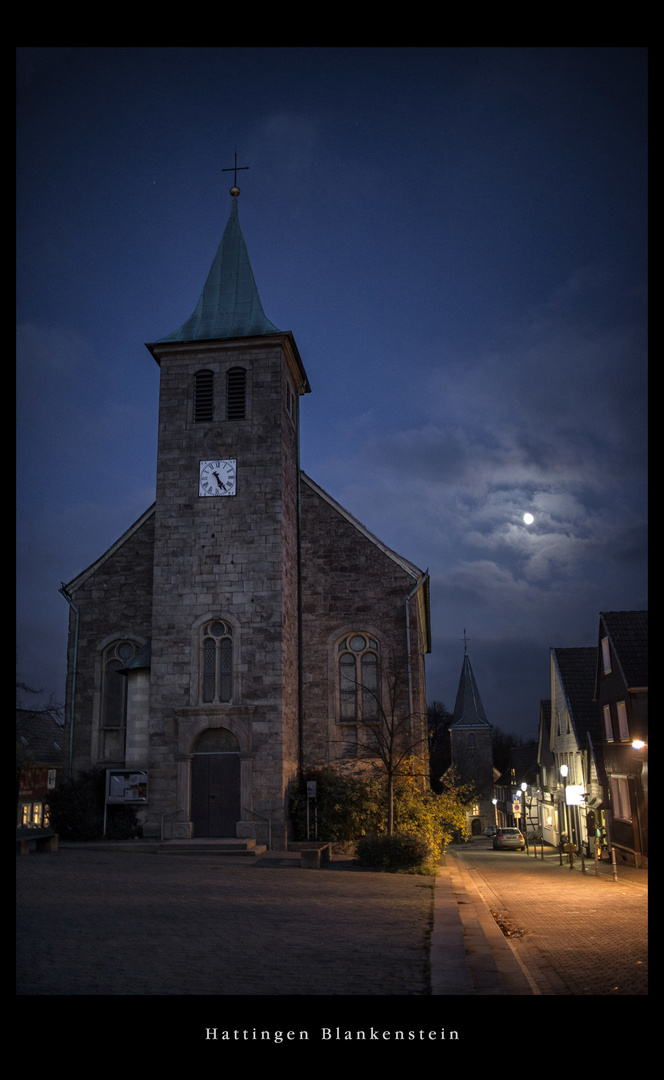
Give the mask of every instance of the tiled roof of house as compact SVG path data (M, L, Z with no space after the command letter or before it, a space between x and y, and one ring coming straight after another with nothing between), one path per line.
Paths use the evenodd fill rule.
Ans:
M63 762L64 733L63 726L48 712L42 712L23 709L16 709L16 739L22 758L29 754L32 764L57 765Z
M600 612L600 636L608 636L613 655L617 659L627 688L648 687L648 611L638 611Z
M587 731L599 737L603 732L601 708L594 700L597 651L596 646L586 648L556 648L552 649L558 671L578 739L583 745Z
M539 747L539 761L540 765L548 765L554 763L554 755L550 748L551 706L551 699L544 699L540 701L540 724Z

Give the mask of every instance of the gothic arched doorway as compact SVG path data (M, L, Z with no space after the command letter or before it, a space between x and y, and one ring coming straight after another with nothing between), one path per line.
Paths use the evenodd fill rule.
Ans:
M194 744L191 772L191 815L194 837L236 837L236 826L241 816L239 741L228 729L216 728L202 731Z

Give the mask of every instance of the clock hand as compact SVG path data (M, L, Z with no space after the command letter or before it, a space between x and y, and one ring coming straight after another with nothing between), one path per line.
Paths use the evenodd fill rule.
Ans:
M216 471L212 473L215 477L220 488L225 491L226 490L226 486L221 480L218 473Z

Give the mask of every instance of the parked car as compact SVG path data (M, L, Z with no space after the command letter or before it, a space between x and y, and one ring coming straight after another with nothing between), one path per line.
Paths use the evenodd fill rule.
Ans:
M490 837L496 833L497 827L496 825L489 825L485 830L485 836Z
M493 837L493 849L513 849L524 850L525 846L525 841L523 835L517 827L498 827Z

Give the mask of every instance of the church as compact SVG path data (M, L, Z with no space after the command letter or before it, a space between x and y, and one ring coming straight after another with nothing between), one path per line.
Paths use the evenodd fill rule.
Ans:
M300 459L300 410L312 390L293 333L279 330L264 314L239 221L237 186L232 187L229 221L194 312L178 329L146 346L160 370L156 501L105 553L60 590L69 606L65 773L73 778L95 767L106 770L108 803L133 801L146 839L189 841L204 837L232 837L284 849L289 839L288 794L290 784L311 768L351 766L367 753L365 734L396 710L407 719L408 739L426 756L425 656L430 650L429 575L381 542L302 470Z
M468 654L464 629L464 656L450 729L451 756L455 782L472 790L472 800L467 809L467 823L469 835L482 835L486 827L496 823L494 803L494 784L500 774L493 764L492 728L488 721Z

